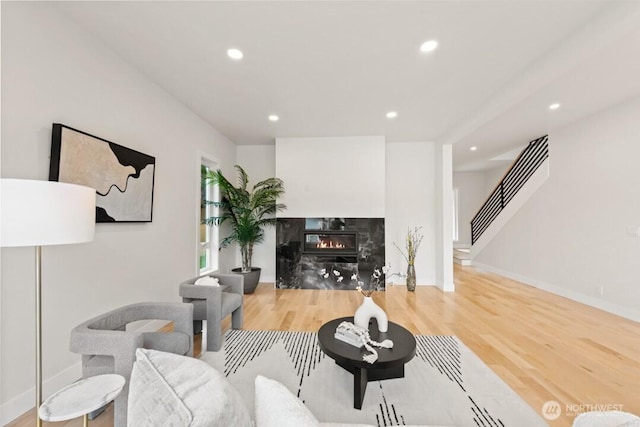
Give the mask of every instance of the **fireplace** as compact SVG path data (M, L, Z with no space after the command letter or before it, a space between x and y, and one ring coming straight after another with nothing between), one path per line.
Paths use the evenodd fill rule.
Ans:
M303 254L327 255L331 256L339 254L342 255L357 255L358 251L357 238L357 232L329 232L305 231L304 236L304 243Z
M354 274L367 283L375 268L381 268L385 262L384 218L279 218L276 228L276 287L291 289L355 289L357 283L350 279ZM338 282L334 276L333 271L338 271L345 279Z

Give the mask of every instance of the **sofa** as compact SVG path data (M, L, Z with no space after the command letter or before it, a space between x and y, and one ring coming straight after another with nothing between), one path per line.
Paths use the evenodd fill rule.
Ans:
M366 424L321 423L298 398L279 382L260 376L255 378L255 422L251 418L242 398L232 385L227 382L223 374L204 362L196 359L158 351L143 349L137 349L136 359L131 376L128 409L128 425L138 427L199 427L222 426L245 427L370 427Z

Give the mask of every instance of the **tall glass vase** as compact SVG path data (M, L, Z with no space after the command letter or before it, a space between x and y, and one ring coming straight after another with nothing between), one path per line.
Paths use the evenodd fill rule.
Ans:
M372 317L376 319L379 332L387 332L388 328L388 317L382 308L375 303L371 297L364 297L363 303L359 306L354 315L354 324L359 327L366 329L368 329L369 321Z
M415 291L416 283L416 277L415 268L414 264L408 264L407 270L406 283L407 289L412 292Z

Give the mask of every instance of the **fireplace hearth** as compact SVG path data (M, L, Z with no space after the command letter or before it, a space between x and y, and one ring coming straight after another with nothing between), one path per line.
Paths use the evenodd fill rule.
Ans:
M324 289L355 289L356 283L350 279L354 274L367 283L375 268L381 268L385 262L384 229L384 218L279 218L276 233L277 244L276 253L276 287L281 288Z

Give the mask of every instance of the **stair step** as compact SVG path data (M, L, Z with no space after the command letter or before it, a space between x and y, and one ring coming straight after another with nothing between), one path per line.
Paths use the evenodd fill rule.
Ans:
M470 257L470 249L462 248L454 248L453 252L454 256L459 256L457 257L469 259Z
M464 247L456 247L453 251L453 261L458 264L465 266L471 265L470 248Z
M465 266L470 266L472 262L471 261L469 258L460 257L456 255L453 256L453 261L458 264Z

